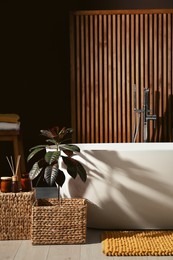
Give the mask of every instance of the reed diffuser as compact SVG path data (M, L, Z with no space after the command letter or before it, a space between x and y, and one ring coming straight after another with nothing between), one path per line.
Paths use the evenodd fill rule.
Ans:
M19 166L20 162L21 155L18 155L16 164L16 168L14 168L14 165L13 160L11 155L10 159L7 157L6 156L9 165L12 172L12 178L11 191L17 193L15 192L19 192L20 190L20 185L17 173L18 173Z

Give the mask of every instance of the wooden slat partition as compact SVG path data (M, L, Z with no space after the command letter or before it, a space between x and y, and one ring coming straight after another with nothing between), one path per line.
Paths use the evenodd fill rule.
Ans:
M144 89L149 87L150 113L157 115L157 121L148 120L148 141L161 142L166 142L173 141L173 9L161 10L105 10L75 11L70 14L70 51L71 81L71 110L72 126L75 131L74 142L132 142L132 138L134 133L134 127L139 121L139 114L135 113L134 108L134 83L136 86L136 103L137 109L143 109ZM140 126L138 134L136 138L136 142L143 142L143 112L140 115Z

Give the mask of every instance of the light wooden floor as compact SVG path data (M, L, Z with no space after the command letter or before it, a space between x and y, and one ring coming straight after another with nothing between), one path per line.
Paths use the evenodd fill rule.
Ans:
M114 259L123 260L139 260L158 260L173 259L173 257L140 257L117 257L105 256L102 252L101 242L100 235L103 230L91 229L87 229L87 239L85 244L79 245L32 245L32 242L29 240L8 240L0 241L0 260L106 260L104 259L111 260L116 260ZM52 197L52 198L57 196L57 190L52 188L37 188L37 198L47 198Z
M0 241L0 260L106 260L104 259L111 260L119 259L122 260L137 260L149 260L147 259L155 260L159 258L161 260L169 259L173 259L173 257L136 257L117 257L105 256L102 252L100 236L102 230L88 229L87 232L87 239L86 244L80 245L33 245L30 240L12 240Z

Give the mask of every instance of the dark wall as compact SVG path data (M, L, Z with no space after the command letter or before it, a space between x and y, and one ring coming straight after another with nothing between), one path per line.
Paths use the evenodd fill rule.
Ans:
M41 143L42 139L39 135L39 130L56 125L71 126L70 98L69 59L69 11L73 10L88 9L130 9L163 8L173 8L173 0L151 0L136 0L132 1L126 0L93 0L88 1L70 0L62 2L55 0L51 1L31 1L27 0L21 1L5 0L1 0L0 5L0 27L1 49L0 61L1 63L1 71L0 84L1 90L0 113L19 113L21 117L21 122L25 153L26 157L28 154L28 150L31 146ZM9 152L5 145L0 154L6 154Z

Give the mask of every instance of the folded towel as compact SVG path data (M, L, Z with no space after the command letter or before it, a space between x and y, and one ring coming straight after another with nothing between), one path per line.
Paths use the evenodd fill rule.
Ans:
M17 114L0 114L0 122L16 123L18 123L20 120L20 116Z
M12 123L4 122L0 122L0 130L20 130L20 123L19 122L17 123Z

